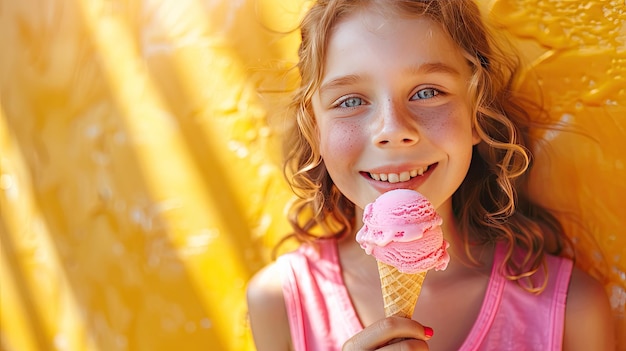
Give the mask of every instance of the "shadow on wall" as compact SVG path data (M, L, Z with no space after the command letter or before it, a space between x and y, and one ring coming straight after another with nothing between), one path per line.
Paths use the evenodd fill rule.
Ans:
M205 0L61 1L0 1L0 42L5 49L0 57L0 307L2 350L254 350L246 327L245 284L251 275L269 261L268 251L288 229L283 212L291 193L283 181L277 146L285 123L279 94L296 84L292 73L299 33L292 31L307 1L256 0L242 1ZM626 216L622 205L626 192L626 118L626 12L613 2L480 0L483 10L514 43L530 66L518 89L545 102L550 124L584 132L570 133L537 129L536 163L544 164L532 173L532 192L546 205L578 218L566 225L578 247L578 265L605 282L620 328L626 328L626 237L622 233ZM626 349L625 333L619 344Z

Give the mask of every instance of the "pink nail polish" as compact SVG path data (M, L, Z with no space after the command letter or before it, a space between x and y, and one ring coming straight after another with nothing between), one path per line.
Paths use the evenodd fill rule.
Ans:
M432 328L428 327L424 327L424 333L426 338L429 339L434 335L434 330Z

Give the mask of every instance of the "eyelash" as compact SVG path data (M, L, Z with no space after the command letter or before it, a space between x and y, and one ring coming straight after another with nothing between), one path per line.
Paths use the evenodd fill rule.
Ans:
M441 97L444 93L440 90L433 88L424 88L419 90L411 96L411 101L422 100L426 100L435 99ZM336 103L334 107L339 108L355 108L363 105L365 102L363 98L355 96L349 96L340 100ZM422 98L413 98L421 92L425 91L432 91L433 96ZM347 102L354 99L360 100L360 104L356 106L344 106Z
M437 89L433 88L425 88L418 90L416 93L411 96L411 100L423 100L434 99L440 97L443 93L443 92ZM423 91L432 91L433 95L430 97L424 98L422 98L412 99L416 96L421 92L425 92Z
M359 97L353 96L349 96L345 98L340 100L336 105L336 107L341 108L354 108L360 106L364 103L364 99ZM347 102L355 99L361 100L360 101L361 104L357 106L344 106Z

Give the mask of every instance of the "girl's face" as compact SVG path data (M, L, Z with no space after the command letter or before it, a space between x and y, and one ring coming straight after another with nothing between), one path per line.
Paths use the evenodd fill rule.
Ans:
M472 154L472 146L480 141L472 126L471 105L468 92L471 69L458 48L436 23L424 17L410 19L397 17L389 18L369 8L349 16L338 23L330 37L325 64L325 72L320 88L313 97L312 106L317 123L321 154L330 176L343 194L361 209L381 194L391 189L406 188L420 191L438 208L444 204L450 206L450 199L463 180L468 170Z

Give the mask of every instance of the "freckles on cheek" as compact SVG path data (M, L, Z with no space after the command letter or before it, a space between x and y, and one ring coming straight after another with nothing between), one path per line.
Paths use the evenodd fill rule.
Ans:
M467 114L462 111L448 107L440 109L425 111L420 114L420 123L424 129L428 130L428 133L433 137L448 137L461 135L467 127L467 131L471 131L470 123ZM468 121L464 121L466 117Z
M446 110L436 111L431 110L420 113L420 123L422 127L426 129L432 134L436 134L445 133L450 126L450 122L451 112Z
M357 126L346 123L337 123L327 130L326 134L322 136L322 149L326 157L327 156L332 156L340 153L344 155L347 154L351 154L357 152L362 141L359 135Z

